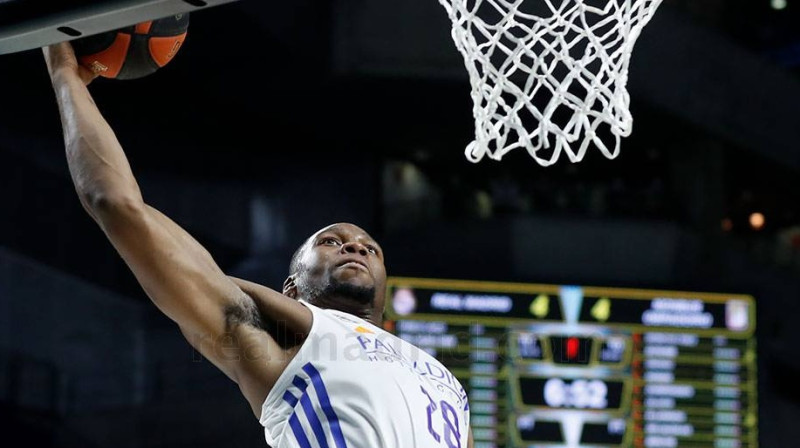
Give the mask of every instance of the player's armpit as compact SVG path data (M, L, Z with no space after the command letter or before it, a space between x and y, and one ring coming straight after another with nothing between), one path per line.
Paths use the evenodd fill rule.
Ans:
M222 272L208 252L191 236L171 220L153 208L136 199L104 204L103 209L95 209L93 215L155 305L170 318L178 324L189 342L237 383L242 372L250 376L272 377L275 373L279 374L285 364L282 360L284 351L260 326L258 309L253 300ZM262 368L254 372L248 364L256 360ZM243 352L258 347L258 356Z
M310 310L295 300L262 285L234 277L228 277L254 301L262 318L264 327L285 350L298 345L305 340L311 328L313 318Z
M279 330L269 332L274 338L287 341L284 345L287 348L302 342L310 330L312 321L312 315L310 310L296 301L272 289L259 284L235 277L229 276L228 279L248 298L247 309L240 307L228 307L225 314L229 324L244 323L267 330ZM211 255L190 235L170 219L154 208L148 207L161 224L170 230L175 237L181 239L185 247L192 252L192 256L209 267L220 272Z

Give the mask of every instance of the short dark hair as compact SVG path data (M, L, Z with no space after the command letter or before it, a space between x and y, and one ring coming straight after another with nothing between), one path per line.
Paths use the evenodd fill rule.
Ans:
M300 270L302 266L301 265L301 259L307 242L304 242L294 253L291 259L289 267L289 276L297 274Z

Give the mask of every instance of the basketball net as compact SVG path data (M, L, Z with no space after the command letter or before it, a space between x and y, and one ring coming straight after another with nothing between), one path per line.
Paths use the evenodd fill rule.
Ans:
M471 81L475 130L475 140L467 146L465 153L470 162L478 162L485 156L498 161L511 150L523 147L542 167L555 163L563 151L572 162L580 162L592 142L607 158L617 157L621 138L630 135L632 127L628 93L626 88L630 58L635 41L660 4L662 0L439 0L453 22L452 37L463 56Z

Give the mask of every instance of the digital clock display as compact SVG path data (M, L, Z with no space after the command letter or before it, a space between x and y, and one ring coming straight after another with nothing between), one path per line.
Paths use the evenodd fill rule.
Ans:
M593 409L616 409L620 407L624 383L620 381L597 379L565 379L557 377L553 378L519 378L519 387L523 405L556 408Z
M389 280L386 327L436 357L459 379L469 395L470 423L476 448L640 448L695 447L758 448L755 330L755 300L744 295L638 290L568 286L393 278Z

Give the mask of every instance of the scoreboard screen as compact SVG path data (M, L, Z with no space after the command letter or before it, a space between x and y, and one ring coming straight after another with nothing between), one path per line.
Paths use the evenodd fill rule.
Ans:
M469 393L472 429L476 448L547 447L555 448L600 447L667 448L755 448L757 444L755 305L753 297L741 295L507 283L400 278L389 278L385 325L391 332L436 356L460 381Z

